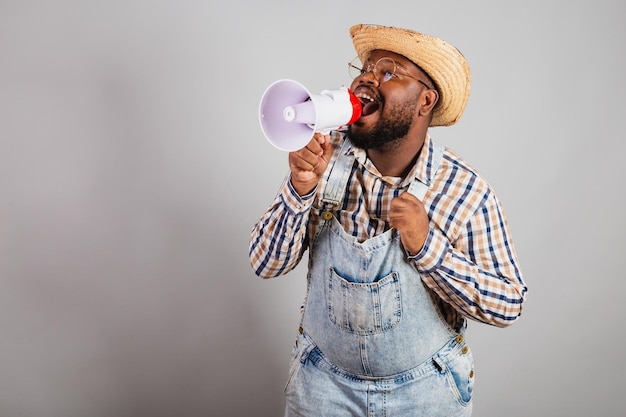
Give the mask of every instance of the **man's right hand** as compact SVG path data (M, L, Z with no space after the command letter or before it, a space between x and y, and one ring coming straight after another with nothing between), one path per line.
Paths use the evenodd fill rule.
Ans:
M297 151L289 153L289 164L291 171L291 182L293 187L301 197L311 192L316 186L321 178L327 167L332 153L332 148L330 144L330 136L316 132L310 142L303 148Z

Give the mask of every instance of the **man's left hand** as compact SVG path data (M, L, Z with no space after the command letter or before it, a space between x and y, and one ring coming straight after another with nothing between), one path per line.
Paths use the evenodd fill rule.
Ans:
M397 229L400 235L401 242L406 250L413 256L420 252L429 233L429 219L422 202L417 197L407 192L403 193L391 201L390 216L389 222L390 226Z

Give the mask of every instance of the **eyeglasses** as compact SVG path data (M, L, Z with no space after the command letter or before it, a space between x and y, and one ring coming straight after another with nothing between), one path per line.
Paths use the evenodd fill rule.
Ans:
M384 57L380 59L374 64L370 64L365 68L358 57L356 57L348 63L348 68L350 76L354 79L365 74L365 73L372 72L374 76L379 83L383 83L398 77L398 72L417 81L430 89L435 89L425 82L409 74L395 63L395 61L390 58Z

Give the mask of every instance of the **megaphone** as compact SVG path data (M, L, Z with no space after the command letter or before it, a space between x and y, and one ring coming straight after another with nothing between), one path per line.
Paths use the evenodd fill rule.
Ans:
M360 101L346 86L336 90L325 90L318 94L312 94L299 82L287 79L283 79L273 83L267 88L262 97L259 108L259 115L262 131L269 142L278 149L291 152L301 149L311 140L315 132L327 133L353 123L360 117L362 109Z

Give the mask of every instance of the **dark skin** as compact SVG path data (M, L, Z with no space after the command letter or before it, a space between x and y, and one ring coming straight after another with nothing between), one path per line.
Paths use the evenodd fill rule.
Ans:
M363 93L379 99L379 109L373 113L362 117L349 128L356 134L369 132L377 123L396 117L398 108L412 108L412 114L408 115L410 124L407 134L383 145L366 149L368 157L383 176L404 177L410 170L421 150L425 140L433 109L438 99L438 91L429 88L416 80L422 80L428 85L432 85L427 76L413 63L401 55L389 51L377 50L371 52L366 64L377 62L380 58L387 57L393 59L400 69L395 73L399 76L381 84L371 71L354 79L350 89L357 95ZM412 255L417 254L422 248L429 232L429 219L422 202L410 193L405 192L391 201L389 226L398 230L403 247ZM289 154L289 163L292 175L291 182L298 195L309 194L317 185L328 165L332 152L328 136L317 132L305 148Z

